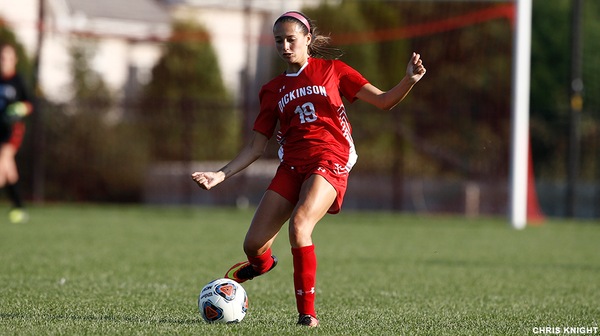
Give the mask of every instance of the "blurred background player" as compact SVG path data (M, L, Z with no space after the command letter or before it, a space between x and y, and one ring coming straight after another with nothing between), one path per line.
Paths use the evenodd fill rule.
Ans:
M15 156L22 142L25 130L25 126L22 119L31 113L33 109L29 99L29 95L22 78L17 72L17 65L18 59L14 46L7 44L0 44L0 187L6 187L9 198L12 203L12 208L9 213L9 220L14 223L22 223L28 221L28 216L24 209L22 200L17 186L19 179Z
M360 73L336 58L340 56L339 50L329 47L329 38L317 33L314 23L301 12L286 12L275 21L273 31L277 52L287 65L287 70L263 86L259 94L260 112L254 124L253 138L232 161L217 172L194 172L191 177L199 186L208 190L247 167L262 155L279 121L278 140L281 146L279 152L281 162L276 174L259 204L244 241L244 250L248 259L231 267L225 276L243 283L276 267L277 259L271 253L271 246L284 223L289 220L289 238L293 260L295 297L299 316L297 324L312 327L318 326L315 304L317 259L312 239L312 232L318 221L327 213L337 214L341 208L349 173L357 158L351 133L351 129L341 97L351 102L360 99L382 109L389 110L398 104L426 72L419 54L413 53L403 79L389 91L383 92L368 82Z

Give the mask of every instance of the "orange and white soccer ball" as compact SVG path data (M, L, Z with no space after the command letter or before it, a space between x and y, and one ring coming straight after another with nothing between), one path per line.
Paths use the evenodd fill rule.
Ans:
M243 321L248 309L248 297L244 288L237 282L233 280L225 278L221 278L212 281L203 287L198 298L198 305L200 313L205 321L209 323L237 323Z

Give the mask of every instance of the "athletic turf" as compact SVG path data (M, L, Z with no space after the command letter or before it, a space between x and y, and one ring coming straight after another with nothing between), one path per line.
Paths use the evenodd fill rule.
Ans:
M241 245L252 211L206 208L160 208L133 206L56 205L30 208L31 221L27 224L16 225L0 221L0 335L292 335L296 334L347 335L532 335L544 328L591 328L598 327L600 316L600 223L551 220L540 226L518 231L511 229L503 218L466 219L458 217L422 217L387 213L343 212L339 215L326 217L317 227L314 237L319 262L317 297L317 310L322 324L315 330L297 327L292 281L291 255L285 228L273 248L280 264L271 273L243 284L250 298L249 314L239 325L207 325L197 311L197 295L204 284L222 275L234 263L243 259Z

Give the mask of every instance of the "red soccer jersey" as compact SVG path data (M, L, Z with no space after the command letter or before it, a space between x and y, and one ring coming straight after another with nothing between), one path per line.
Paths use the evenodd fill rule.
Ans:
M253 129L270 138L273 134L278 120L280 124L278 139L280 144L279 157L281 161L292 166L302 166L329 160L338 168L340 173L348 172L356 162L357 156L351 134L351 129L342 100L342 95L350 102L354 102L356 93L368 82L360 73L341 61L316 58L309 58L307 63L296 74L281 74L263 86L259 95L261 108Z

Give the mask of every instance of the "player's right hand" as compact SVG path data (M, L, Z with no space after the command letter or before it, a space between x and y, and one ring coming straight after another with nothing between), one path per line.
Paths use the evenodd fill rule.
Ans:
M194 181L203 189L208 190L220 183L225 179L225 174L220 171L218 172L194 172L191 176Z

